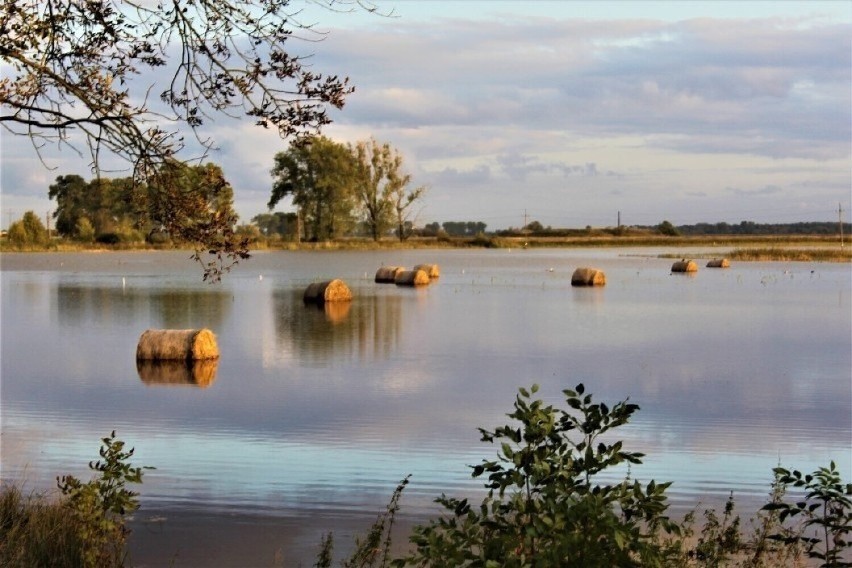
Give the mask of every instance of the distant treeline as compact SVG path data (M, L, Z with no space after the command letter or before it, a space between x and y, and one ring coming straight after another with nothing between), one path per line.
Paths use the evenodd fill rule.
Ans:
M717 223L700 223L692 225L678 225L677 229L679 233L686 236L693 235L835 235L839 233L841 223L835 222L807 222L785 223L757 223L750 221L743 221L738 224L731 224L723 222ZM843 233L847 235L852 228L852 223L843 223ZM656 227L645 227L653 231Z

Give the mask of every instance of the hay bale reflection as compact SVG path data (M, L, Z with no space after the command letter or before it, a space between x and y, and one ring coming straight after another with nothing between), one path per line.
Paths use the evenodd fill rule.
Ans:
M207 388L215 381L218 364L216 359L188 361L136 359L137 369L140 380L147 385L155 386L159 385L172 386L194 386L202 388Z

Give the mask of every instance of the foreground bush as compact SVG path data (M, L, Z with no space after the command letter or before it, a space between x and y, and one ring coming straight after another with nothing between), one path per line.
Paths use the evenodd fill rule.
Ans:
M125 516L138 508L137 493L126 488L127 484L142 483L143 468L132 467L128 461L133 455L134 449L126 450L113 431L110 436L102 439L101 460L89 462L89 468L98 474L86 483L70 475L56 479L62 495L59 500L50 500L45 495L35 494L25 497L17 487L5 486L0 491L0 565L7 567L33 568L38 567L62 568L66 567L107 568L123 566L126 558L125 545L129 531L125 525Z
M665 567L680 568L736 566L755 568L807 566L836 567L851 566L852 484L843 484L834 463L809 475L776 467L768 503L759 511L747 531L734 509L733 495L721 513L707 509L696 533L695 511L678 524L666 517L668 482L643 484L627 475L623 481L613 484L600 480L604 471L623 464L640 464L643 454L626 450L610 431L627 423L639 407L624 401L611 406L595 402L582 385L566 391L566 411L532 399L538 388L520 390L509 418L515 422L490 430L480 429L483 442L500 445L497 457L471 467L473 477L485 479L486 497L478 504L444 495L436 500L446 510L441 517L414 529L410 537L411 551L405 558L390 559L390 530L407 478L397 487L387 511L380 515L366 539L356 542L355 552L341 566L494 567ZM331 536L325 538L317 567L331 566Z

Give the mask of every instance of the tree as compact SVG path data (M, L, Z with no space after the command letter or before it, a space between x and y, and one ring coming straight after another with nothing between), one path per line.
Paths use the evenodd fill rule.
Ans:
M272 192L268 205L270 210L282 199L289 196L298 209L309 240L318 241L326 240L343 235L354 226L353 160L347 146L320 136L292 143L287 151L276 154L274 167L271 172L274 179Z
M298 236L298 215L295 213L275 212L259 214L252 218L252 222L255 223L263 235L270 237L276 236L293 238Z
M37 215L32 211L26 211L21 220L17 221L10 226L8 234L10 242L18 246L35 245L45 245L48 241L48 236L46 228Z
M140 215L147 215L147 219L151 224L151 232L164 232L169 234L173 240L192 244L195 249L194 258L203 264L201 253L205 247L216 257L205 265L204 280L219 281L223 272L230 270L231 264L225 264L223 257L227 256L236 261L247 256L248 239L235 235L234 228L238 218L233 208L233 189L219 166L211 163L191 167L176 161L169 161L160 166L156 176L152 177L144 193L138 194L136 204Z
M665 220L657 226L657 232L663 235L668 236L679 236L680 234L678 230L672 223L667 220Z
M426 192L424 186L409 191L408 186L411 180L411 176L402 172L403 159L399 152L391 147L389 143L380 144L374 139L348 146L354 157L357 180L355 190L364 221L373 240L379 240L391 227L395 226L397 235L402 242L409 235L405 228L405 223L408 219L411 206Z
M330 122L327 107L343 108L345 97L353 91L348 79L316 72L290 48L293 37L321 38L313 24L300 23L299 8L291 7L291 0L215 0L144 2L136 0L108 0L81 2L74 0L6 0L0 13L0 56L5 69L0 84L0 122L11 134L29 137L38 156L46 145L69 146L89 157L95 172L106 154L124 161L136 182L150 182L166 164L179 159L184 152L184 130L188 130L205 153L215 143L201 131L206 121L219 114L247 116L262 128L276 128L282 137L312 135ZM223 256L234 261L247 256L240 244L221 240L224 227L218 227L214 241L201 243L221 260ZM361 0L315 0L319 4L337 11L362 7ZM180 219L172 214L174 228Z

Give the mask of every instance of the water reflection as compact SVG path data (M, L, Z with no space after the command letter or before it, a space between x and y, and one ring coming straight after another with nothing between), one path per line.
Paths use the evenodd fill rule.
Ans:
M218 364L218 360L174 361L166 361L144 360L137 359L136 365L139 377L143 383L149 386L191 386L207 388L215 381Z
M82 326L90 325L131 324L147 311L158 327L177 329L198 327L221 328L225 320L229 317L232 301L231 295L219 289L177 290L124 289L117 287L105 287L60 283L56 288L56 298L54 308L60 326L76 328Z
M397 350L402 332L402 296L360 296L349 302L333 302L322 305L304 304L301 295L292 291L279 290L272 293L273 307L275 315L274 326L279 343L289 345L298 351L298 356L314 363L328 363L334 360L353 358L360 360L379 360L386 359Z

